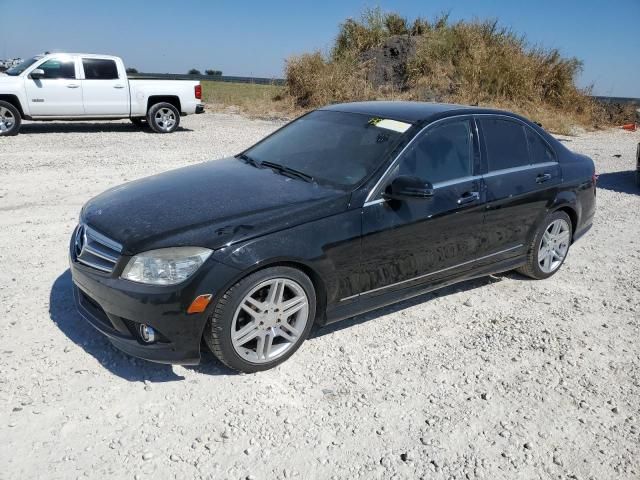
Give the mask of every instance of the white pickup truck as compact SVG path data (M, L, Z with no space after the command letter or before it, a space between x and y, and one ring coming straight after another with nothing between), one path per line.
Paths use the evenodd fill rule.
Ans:
M146 123L156 133L170 133L178 128L181 116L204 112L204 107L201 101L201 85L198 81L180 80L128 79L123 61L119 57L89 54L54 53L36 56L6 71L6 75L0 75L0 136L16 135L20 129L22 119L33 120L46 120L129 119L139 127Z

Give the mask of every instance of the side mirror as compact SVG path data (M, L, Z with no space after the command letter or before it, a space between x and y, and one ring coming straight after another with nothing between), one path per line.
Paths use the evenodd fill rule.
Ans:
M386 189L382 196L386 199L397 200L424 199L432 197L434 193L434 190L432 184L417 177L409 176L397 176Z
M45 71L41 69L37 68L30 73L30 77L33 79L39 79L44 77L45 75Z

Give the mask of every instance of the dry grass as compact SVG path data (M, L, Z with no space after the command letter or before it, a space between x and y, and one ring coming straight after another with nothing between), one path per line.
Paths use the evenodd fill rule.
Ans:
M618 122L632 114L631 110L617 113L616 117L591 98L589 90L576 87L576 79L582 68L582 62L575 58L563 58L557 50L530 46L524 37L498 25L496 21L478 21L450 23L446 15L430 21L419 18L411 23L396 13L384 13L379 9L365 10L360 20L348 19L342 24L335 45L328 56L317 52L289 58L286 65L287 94L294 105L304 109L314 108L329 103L375 99L402 99L436 101L506 108L538 121L551 131L568 134L574 124L591 128ZM368 74L372 61L363 61L363 54L384 45L386 41L399 36L414 44L415 52L406 61L406 77L400 86L373 82Z
M514 111L542 124L551 132L567 134L576 126L595 128L632 121L636 116L632 107L603 106L591 98L589 90L576 87L576 79L582 68L582 62L575 58L562 57L558 50L529 45L525 38L493 21L463 21L451 23L446 15L430 20L418 18L411 22L396 13L386 13L378 8L365 10L360 19L347 19L341 26L333 48L325 55L319 51L291 57L285 63L286 86L243 84L203 81L203 100L215 107L232 107L252 116L265 117L292 117L310 109L332 103L367 100L408 100L445 102L486 106ZM384 83L371 76L375 62L385 57L367 55L397 39L411 46L410 53L403 61L405 74L401 84Z
M238 110L251 116L270 118L295 115L296 110L291 101L285 94L284 86L213 81L202 81L202 100L212 108L217 110L222 109Z

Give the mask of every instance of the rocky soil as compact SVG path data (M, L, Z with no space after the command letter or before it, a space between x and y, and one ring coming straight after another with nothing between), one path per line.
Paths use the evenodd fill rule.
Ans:
M237 376L208 355L199 367L162 366L122 355L80 318L73 308L67 264L67 242L84 201L112 185L172 168L234 153L273 130L279 124L231 115L207 114L184 118L182 130L171 135L154 135L124 123L27 124L21 136L0 139L0 479L134 478L139 479L330 479L640 479L640 188L633 185L634 156L640 133L608 131L563 138L571 149L593 156L599 173L598 211L593 230L572 247L562 271L547 281L531 281L512 273L465 283L317 331L288 362L270 372Z

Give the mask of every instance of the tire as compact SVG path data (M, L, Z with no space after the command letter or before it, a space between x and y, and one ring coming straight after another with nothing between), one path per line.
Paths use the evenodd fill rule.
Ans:
M282 363L294 354L307 337L313 325L316 312L316 296L313 284L307 275L294 268L279 266L264 269L249 275L228 289L216 304L204 332L204 340L215 356L224 364L230 368L245 373L254 373L272 368ZM270 302L270 295L281 298L281 302ZM288 306L291 313L287 315L283 308Z
M639 187L640 185L640 143L638 143L636 157L636 183Z
M548 215L539 227L532 241L529 245L526 264L517 269L518 272L533 279L545 279L555 274L560 268L568 255L573 233L571 219L564 211L557 211ZM553 225L561 225L561 229L554 235ZM544 255L545 252L549 252L549 255ZM557 255L562 252L564 255Z
M4 101L0 101L0 136L14 136L19 133L21 126L21 116L19 110L11 103Z
M145 118L141 117L132 117L134 118L130 118L130 121L136 126L140 128L144 128L147 122Z
M176 107L169 103L163 102L152 105L149 110L146 118L147 122L153 131L157 133L172 133L178 128L180 121L180 113Z

